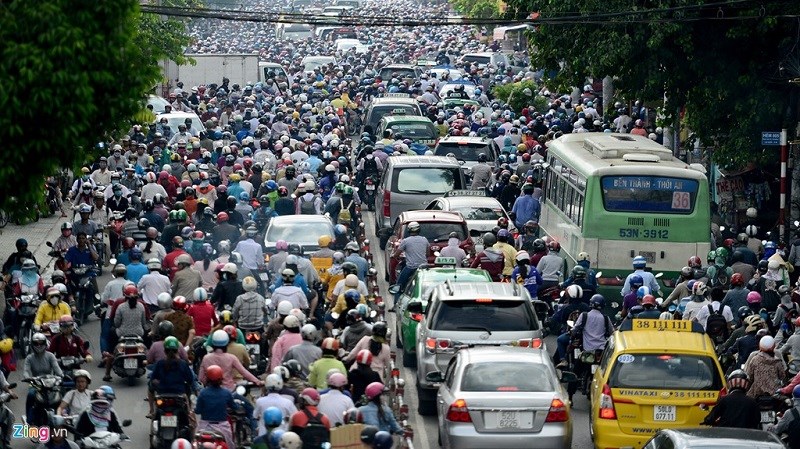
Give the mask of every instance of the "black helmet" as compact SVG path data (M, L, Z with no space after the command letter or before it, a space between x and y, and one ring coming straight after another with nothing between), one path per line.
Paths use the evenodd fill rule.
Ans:
M295 359L290 359L283 363L282 367L283 366L288 369L291 376L296 377L301 377L303 374L303 368L299 361Z
M237 206L238 202L239 201L235 198L231 196L228 196L226 200L227 206L229 209L233 209Z
M141 218L138 222L138 227L140 230L144 230L148 229L151 226L149 220L145 218Z
M752 309L748 306L742 306L738 309L737 313L737 317L738 316L740 320L744 320L744 318L745 318L753 314L753 313Z
M372 329L372 335L375 336L383 337L385 338L388 332L388 328L386 324L387 323L380 321L382 322L377 322L373 324Z
M487 155L484 153L480 153L478 156L478 161L481 162L485 162L489 159L487 159Z
M737 249L738 250L733 251L732 255L731 256L731 264L738 262L743 262L744 260L744 256L743 252Z
M497 240L494 234L490 233L485 233L483 236L483 241L484 247L489 247L493 246L496 242Z
M598 309L602 309L605 305L605 299L602 295L598 294L596 294L592 296L590 300L590 304L593 308Z
M300 245L296 243L290 243L287 248L287 252L292 255L302 255L302 249Z
M157 330L158 335L162 340L169 336L173 335L174 327L172 322L166 320L162 320L158 325Z
M757 268L759 273L764 274L767 272L768 268L768 261L766 260L760 260L758 263Z
M544 240L540 239L535 239L533 243L533 248L534 252L542 252L546 250L546 244Z
M357 274L358 270L358 268L355 263L349 261L345 261L341 266L342 271L346 274L344 275L351 274Z
M572 276L575 280L582 279L586 279L587 275L587 271L586 270L583 266L579 265L575 265L572 270Z

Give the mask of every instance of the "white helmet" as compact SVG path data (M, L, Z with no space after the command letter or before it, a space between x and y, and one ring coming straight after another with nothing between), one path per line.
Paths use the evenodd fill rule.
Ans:
M300 333L303 339L309 341L315 341L317 334L317 327L312 324L306 324L302 326Z
M193 298L195 302L203 302L207 300L208 298L208 293L206 289L202 287L199 287L194 290L193 294Z
M757 214L757 209L753 207L751 207L746 210L746 216L749 218L756 218Z
M250 276L248 276L244 278L242 282L242 286L245 292L250 292L255 291L257 287L257 283L254 277Z
M91 375L87 370L81 369L79 369L73 372L73 379L77 379L79 377L84 377L86 378L88 383L90 384L92 380Z
M266 377L264 385L267 391L279 391L283 389L283 380L281 376L273 373L274 374L270 374Z
M279 303L277 309L277 313L280 315L284 316L288 316L293 308L293 306L291 302L284 300Z
M583 291L581 287L577 285L573 284L573 285L568 286L565 291L565 295L573 299L580 299L583 295Z
M586 252L580 252L577 257L577 261L589 261L590 259L590 257L588 253Z
M160 270L162 265L159 259L157 258L152 258L147 261L147 268L150 270Z
M168 309L172 307L173 301L172 296L167 292L161 292L157 297L157 304L160 309Z
M756 225L748 225L746 228L746 232L749 237L754 237L757 235L758 231L758 229Z
M300 321L296 316L292 315L288 315L283 321L283 326L286 328L295 328L295 329L300 327Z
M229 273L235 275L237 274L238 268L236 264L228 262L223 267L221 271Z
M303 445L302 441L297 433L289 431L283 434L280 439L280 449L300 449Z

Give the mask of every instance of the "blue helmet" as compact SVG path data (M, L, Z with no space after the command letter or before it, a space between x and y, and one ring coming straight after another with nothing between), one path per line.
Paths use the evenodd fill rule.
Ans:
M634 268L644 268L646 265L646 261L645 257L641 256L636 256L633 260L632 264Z
M112 401L116 399L116 396L114 391L112 387L105 385L103 385L98 388L102 390L103 390L107 399L112 400Z
M591 297L590 301L590 305L594 308L598 309L602 309L605 305L605 299L602 295L598 294L596 294Z
M278 408L273 406L274 407L268 407L263 413L263 420L266 427L276 427L281 425L283 421L283 413Z
M133 247L129 252L129 256L131 260L141 260L143 256L143 253L141 249L137 247Z
M239 200L241 201L245 201L245 202L250 200L250 195L246 192L241 192L239 195Z
M649 287L643 286L642 286L637 289L636 294L637 294L637 298L644 298L644 296L649 295L650 291Z
M632 275L629 282L632 289L640 287L644 284L643 278L639 275Z
M273 180L269 180L266 182L266 186L267 190L271 192L277 190L278 186L278 184Z
M776 249L776 245L775 242L769 241L764 244L764 248L767 249Z
M800 385L796 385L793 390L792 397L795 399L800 399Z
M285 431L281 429L277 428L270 431L269 436L269 445L270 449L280 449L280 442L282 437L285 433Z

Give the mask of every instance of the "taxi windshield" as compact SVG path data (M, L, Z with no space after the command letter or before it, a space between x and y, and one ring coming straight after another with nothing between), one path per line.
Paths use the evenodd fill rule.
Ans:
M621 354L617 358L609 378L609 387L614 388L689 390L720 390L724 385L714 362L707 356L660 354Z

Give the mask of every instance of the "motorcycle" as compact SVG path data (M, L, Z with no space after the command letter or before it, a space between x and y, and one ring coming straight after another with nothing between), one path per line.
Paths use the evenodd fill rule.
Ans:
M82 364L86 363L86 359L82 357L67 356L59 358L58 361L59 366L62 370L63 376L63 380L61 390L62 395L64 395L69 391L75 388L75 383L74 372L80 368ZM89 343L84 341L84 348L88 349Z
M23 416L23 424L34 426L48 425L48 410L54 410L60 405L62 398L61 390L62 378L54 375L45 375L22 379L22 382L29 383L35 392L33 407L33 422L27 422L27 416Z
M105 263L106 259L106 245L104 239L104 228L100 227L95 233L92 239L92 243L96 250L99 257L97 261L97 273L100 277L103 273L102 268Z
M17 311L17 317L18 329L17 340L21 357L24 358L30 353L30 346L33 334L34 334L33 323L41 300L38 294L29 294L14 298L11 302L11 307Z
M56 213L59 209L59 199L60 193L58 187L58 181L53 178L49 178L45 184L46 192L46 201L47 203L46 216L50 216Z
M374 211L375 207L375 194L377 186L377 179L374 175L370 175L364 179L364 192L362 200L362 203L366 203L367 207L369 211Z
M230 411L229 416L233 432L234 441L237 448L249 446L253 438L252 429L250 423L250 418L247 414L244 407L244 399L241 397L247 398L249 393L249 389L256 384L244 383L239 383L236 388L236 392L240 397L234 395L234 401L235 407Z
M80 449L121 449L121 442L130 441L130 439L127 435L108 431L97 431L89 435L84 436L76 433L76 441L79 441ZM122 427L127 427L131 425L131 420L125 420L121 423ZM74 434L74 430L70 429Z
M75 294L77 311L75 318L79 326L88 319L88 316L93 312L99 317L100 296L95 289L93 278L99 274L99 270L96 266L82 265L77 265L70 268L71 276L69 276L70 290Z
M227 445L225 438L222 434L211 430L203 430L195 433L194 437L193 446L194 449L202 449L206 447L208 442L210 446L217 448L222 447L226 447Z
M112 255L118 255L121 250L121 244L124 237L123 234L123 230L125 221L124 216L121 212L113 212L110 219L109 233L110 241L114 243L110 248Z
M2 432L2 438L0 442L0 448L5 449L11 449L11 440L13 427L15 419L15 416L11 409L7 405L13 398L10 392L3 392L0 396L0 432ZM17 383L11 383L8 389L12 389L16 388Z
M116 375L127 380L128 385L132 386L136 383L136 379L142 376L146 370L146 347L142 338L138 336L123 336L119 340L114 352L114 358L112 364L112 369Z
M259 330L248 330L242 329L245 336L245 346L248 352L250 359L249 371L258 376L266 372L269 363L269 359L264 353L262 345L262 332Z
M778 422L778 418L789 408L791 407L791 400L779 395L760 395L755 399L758 404L761 417L761 422L762 430L768 431L770 429Z
M45 266L48 267L55 260L54 269L60 270L66 272L68 269L68 264L64 257L65 257L66 252L57 250L53 248L52 242L47 241L45 245L52 249L48 252L48 256L51 257L51 261Z
M172 443L175 439L182 438L189 439L192 435L189 421L187 400L185 395L177 394L162 394L155 396L156 412L151 423L150 432L150 445L151 449L165 449L170 448Z

